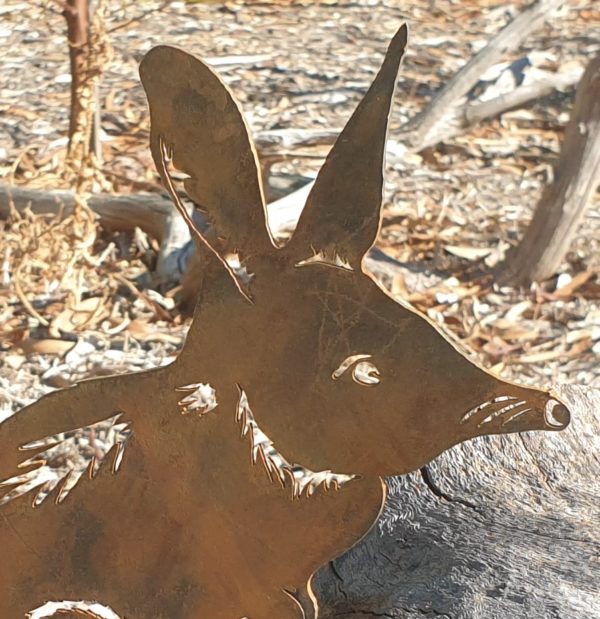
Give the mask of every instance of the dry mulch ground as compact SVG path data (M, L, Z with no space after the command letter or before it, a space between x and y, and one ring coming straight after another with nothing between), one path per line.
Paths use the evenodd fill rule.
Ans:
M414 263L419 275L408 278L400 273L385 283L460 337L486 365L505 375L540 384L559 381L600 386L600 201L596 195L558 278L527 290L498 289L490 279L468 280L460 275L476 260L496 261L522 234L558 153L574 93L557 93L532 106L502 116L420 155L389 157L381 249L403 262ZM411 26L410 45L402 69L390 135L427 103L433 93L523 6L525 2L422 0L406 3L366 0L346 1L113 3L108 26L114 55L102 82L104 173L113 192L160 191L147 146L148 112L136 70L141 57L156 43L174 44L212 61L242 103L252 130L341 128L372 79L391 36L404 20ZM151 239L102 232L92 247L86 247L86 222L58 222L29 217L11 222L0 233L2 252L0 291L0 410L8 414L49 389L67 385L86 376L152 367L170 361L183 342L188 322L178 314L168 291L154 290L151 273L156 248ZM2 182L52 189L64 186L60 171L65 152L69 94L69 70L63 19L53 3L5 0L0 10L0 171ZM590 60L600 42L600 11L594 1L571 0L510 59L525 58L539 71L561 71ZM311 174L319 169L326 147L280 149L273 173ZM81 243L74 259L72 246Z

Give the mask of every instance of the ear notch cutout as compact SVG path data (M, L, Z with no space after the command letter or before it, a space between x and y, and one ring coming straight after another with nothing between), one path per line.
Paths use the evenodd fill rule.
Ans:
M199 252L203 252L206 264L217 265L225 271L241 296L252 304L252 299L233 269L222 255L212 246L204 235L194 223L182 202L175 188L172 177L168 169L168 165L172 160L172 152L165 143L162 137L155 134L151 134L150 146L158 172L176 208L189 228L192 236L197 242L197 248Z
M331 262L339 260L350 265L353 269L360 270L362 258L375 241L379 231L383 184L383 167L389 115L394 94L399 66L407 41L408 29L404 24L391 41L382 66L374 81L336 141L319 173L299 220L296 230L286 249L294 263L301 262L316 254L323 255Z
M230 252L240 252L247 255L273 250L274 246L267 225L262 185L256 152L238 104L224 83L206 64L184 51L168 46L158 46L147 53L140 66L140 76L149 102L151 121L151 151L158 169L162 155L159 143L164 143L171 154L173 166L190 177L185 182L185 188L190 197L204 209Z

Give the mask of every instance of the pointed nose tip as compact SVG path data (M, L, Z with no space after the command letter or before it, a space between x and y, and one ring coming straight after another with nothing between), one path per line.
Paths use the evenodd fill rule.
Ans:
M563 429L567 427L570 422L571 415L567 407L562 403L553 399L549 399L545 406L544 413L544 418L549 427L553 429Z

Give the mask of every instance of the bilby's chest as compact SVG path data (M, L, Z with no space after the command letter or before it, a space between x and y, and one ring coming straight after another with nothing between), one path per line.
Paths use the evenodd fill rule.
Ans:
M206 415L181 415L177 409L168 415L123 415L123 420L130 421L132 430L118 474L112 475L109 465L101 468L95 480L82 479L60 506L47 501L34 511L25 500L13 501L3 508L6 519L0 526L0 541L6 552L21 557L18 575L7 570L0 575L16 599L14 608L29 610L46 595L30 584L48 582L47 566L56 566L52 580L53 595L66 599L98 599L127 616L136 617L142 608L150 616L195 617L220 607L224 617L240 616L281 595L282 588L301 588L317 568L359 539L377 517L384 496L380 479L353 479L338 490L317 488L312 497L292 498L291 479L284 488L275 478L271 481L260 459L253 463L250 435L242 438L235 412L218 408ZM302 539L302 553L298 553L298 539Z

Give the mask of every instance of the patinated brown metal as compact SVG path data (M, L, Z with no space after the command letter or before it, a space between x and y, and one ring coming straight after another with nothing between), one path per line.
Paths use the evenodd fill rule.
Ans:
M387 119L407 32L403 26L392 41L380 73L328 156L290 243L277 249L268 230L256 154L237 104L219 78L203 62L173 47L156 47L142 61L141 74L152 112L151 150L160 173L180 209L169 171L170 164L189 175L185 188L215 224L228 251L238 253L249 275L239 280L224 259L198 234L198 245L205 258L206 269L194 320L183 352L173 364L155 371L91 380L43 398L0 425L0 478L6 494L0 500L0 617L46 616L85 601L88 616L140 619L279 619L303 616L297 598L309 616L318 612L310 584L314 570L358 541L378 517L386 492L380 476L411 472L456 443L484 434L565 428L570 414L553 394L504 382L470 361L424 316L388 296L361 268L362 258L378 235ZM97 473L93 479L80 477L86 470Z

